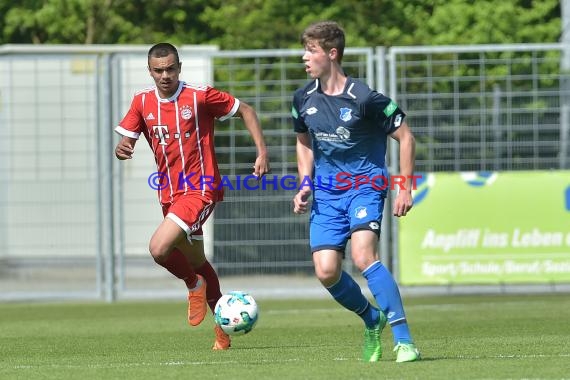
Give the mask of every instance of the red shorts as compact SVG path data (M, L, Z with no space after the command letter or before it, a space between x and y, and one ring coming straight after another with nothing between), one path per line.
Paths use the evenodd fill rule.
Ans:
M192 194L193 195L185 195L177 197L171 204L166 204L162 205L163 216L172 220L186 232L188 236L188 240L196 239L201 240L203 235L202 226L213 211L216 203L204 196Z

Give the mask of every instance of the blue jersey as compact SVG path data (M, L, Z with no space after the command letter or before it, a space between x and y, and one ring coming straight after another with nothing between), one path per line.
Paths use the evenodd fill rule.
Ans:
M314 158L314 166L313 181L315 198L343 196L355 191L361 191L367 180L376 182L375 189L386 193L389 188L387 171L385 160L388 134L394 132L402 123L405 113L389 98L371 89L362 82L348 77L342 94L332 96L324 94L317 78L294 93L292 112L295 132L300 133L309 132L312 140L312 147Z

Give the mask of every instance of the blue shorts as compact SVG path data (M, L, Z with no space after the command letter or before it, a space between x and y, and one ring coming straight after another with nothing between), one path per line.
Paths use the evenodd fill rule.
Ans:
M310 246L312 252L328 249L344 252L348 240L353 232L357 230L370 230L376 233L379 237L385 199L383 193L371 189L370 191L362 190L356 191L338 199L314 199L310 219Z

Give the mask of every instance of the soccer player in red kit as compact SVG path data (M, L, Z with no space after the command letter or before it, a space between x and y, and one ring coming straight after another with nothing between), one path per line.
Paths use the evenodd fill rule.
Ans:
M148 51L148 70L156 86L137 92L126 115L115 129L122 137L115 150L116 157L121 160L131 159L137 141L142 133L153 151L159 175L158 195L163 211L164 219L151 237L149 249L154 261L184 281L188 289L188 323L194 327L203 321L209 305L213 313L216 302L221 296L220 286L217 274L205 257L202 236L202 227L217 202L223 200L223 190L214 150L214 119L222 121L234 116L241 117L254 141L257 151L253 174L259 178L269 171L269 163L264 139L257 115L252 107L229 94L209 86L194 86L179 80L181 69L177 48L168 43L158 43ZM230 348L230 338L216 325L216 337L213 350L223 350Z

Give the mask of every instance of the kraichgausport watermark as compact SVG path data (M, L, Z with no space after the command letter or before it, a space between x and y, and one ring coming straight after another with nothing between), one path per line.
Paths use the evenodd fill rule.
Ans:
M364 175L355 175L345 172L341 172L333 176L324 177L320 176L299 178L293 175L265 175L260 178L252 174L250 175L221 176L219 183L216 183L215 177L196 173L180 173L176 176L177 190L221 190L300 190L307 187L312 190L316 188L341 191L358 190L369 186L378 191L391 190L406 190L406 183L410 183L411 190L416 190L418 180L422 179L422 175L393 175L389 176L379 175L372 176ZM169 188L173 183L167 173L161 172L154 172L148 178L148 186L155 190L163 190Z

